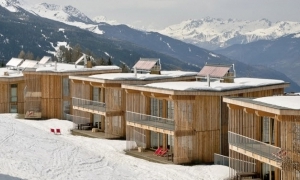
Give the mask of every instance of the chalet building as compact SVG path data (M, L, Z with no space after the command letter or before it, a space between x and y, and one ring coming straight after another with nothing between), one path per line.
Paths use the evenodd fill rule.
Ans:
M159 62L158 60L141 58L133 68L136 73L121 73L103 74L88 76L70 76L72 93L71 91L72 101L72 115L75 123L79 124L78 128L86 128L97 127L100 131L105 132L105 138L125 138L126 134L126 123L125 116L126 106L135 102L125 100L126 96L125 90L121 88L122 84L131 84L142 85L155 82L178 81L190 81L195 79L196 72L168 71L160 71L160 68L156 67ZM156 71L151 74L150 71ZM82 124L87 124L91 124L87 126Z
M24 96L23 92L24 92L25 83L24 78L22 72L18 69L13 67L16 65L18 66L22 63L23 59L13 58L7 63L7 64L5 68L0 68L0 113L24 113Z
M7 68L1 68L0 73L0 80L3 99L1 97L1 112L4 113L12 112L25 114L25 118L31 118L29 119L40 118L44 119L55 118L64 119L64 114L69 111L70 100L69 75L88 75L104 73L121 72L120 68L116 66L95 66L95 67L70 64L51 62L51 57L44 56L40 61L26 60L17 58L13 58L6 64Z
M229 155L230 159L238 159L246 162L250 162L253 166L247 165L244 167L236 167L235 163L231 161L229 164L232 170L230 173L232 179L238 176L236 175L249 174L254 172L258 173L261 179L288 180L296 180L300 179L300 103L300 96L271 96L267 97L255 98L225 97L223 100L229 108L229 120L228 124L229 136ZM236 169L244 169L244 171L240 171Z
M214 161L214 153L228 155L228 108L221 98L226 97L262 97L283 94L285 88L289 84L279 80L247 78L234 78L234 72L228 71L234 67L230 66L218 66L206 65L198 74L199 81L189 82L163 82L149 83L145 85L139 85L121 84L126 94L126 122L127 128L126 133L127 145L126 149L129 151L135 151L137 147L144 149L156 149L160 147L167 149L172 157L175 164L194 163L200 162L205 163L210 163ZM200 80L207 78L205 82Z

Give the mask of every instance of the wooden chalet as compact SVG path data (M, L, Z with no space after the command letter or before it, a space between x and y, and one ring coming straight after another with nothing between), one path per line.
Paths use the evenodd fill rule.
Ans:
M127 128L126 132L127 146L128 151L139 149L156 149L160 147L169 151L168 156L172 156L174 164L197 163L212 163L214 160L214 153L228 155L228 108L221 98L226 97L259 97L283 94L285 88L289 84L279 80L274 80L247 78L236 78L229 83L223 83L222 78L218 77L222 80L211 81L208 78L206 82L197 81L195 82L166 82L143 85L133 85L123 84L122 87L125 91L126 95L126 121ZM228 74L228 68L224 73L220 73L224 75Z
M1 90L0 99L0 113L24 113L24 96L23 92L24 92L25 83L24 78L22 72L16 67L19 66L23 61L23 59L13 58L6 64L8 66L4 68L0 68L0 92Z
M25 117L30 119L35 118L49 119L50 118L66 119L65 114L69 114L69 110L71 102L71 91L69 83L69 76L82 75L87 75L106 73L110 73L121 72L120 68L116 66L100 66L90 67L78 65L52 62L47 57L42 59L39 63L30 62L24 67L23 72L25 81L24 98L24 109Z
M300 103L300 96L268 96L270 97L254 98L239 98L227 97L223 99L229 108L229 120L228 124L229 136L229 147L230 151L229 156L230 159L237 159L252 163L252 166L246 165L242 167L231 161L230 164L231 170L230 172L231 178L236 178L238 174L248 174L254 172L258 173L261 179L288 180L296 180L300 179Z
M134 84L141 85L155 82L178 81L190 81L195 79L196 72L168 71L161 71L160 74L151 74L129 73L120 73L104 74L88 76L70 76L71 83L72 111L72 116L74 116L74 123L78 124L78 128L86 128L97 127L99 131L105 132L105 138L125 138L126 134L126 124L125 115L126 107L134 102L126 100L126 94L125 90L121 88L122 84ZM89 123L91 125L85 125Z

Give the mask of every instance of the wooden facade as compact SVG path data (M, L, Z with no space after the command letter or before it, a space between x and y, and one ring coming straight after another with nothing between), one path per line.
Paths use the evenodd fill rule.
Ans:
M295 180L300 178L299 169L300 171L300 127L300 110L290 109L259 102L246 98L223 98L229 108L229 133L233 135L229 137L229 146L230 150L229 157L255 163L256 165L256 171L262 179L268 178L277 180L284 179ZM236 178L236 171L230 171L231 178ZM243 139L243 141L236 142L236 139ZM230 167L235 167L232 163ZM256 146L257 143L261 146ZM268 151L263 150L268 148Z
M23 114L24 112L24 93L23 95L25 84L23 76L18 76L14 77L8 76L3 76L1 77L0 78L0 92L1 90L0 99L0 113L19 113Z
M46 71L37 71L33 70L23 71L25 82L26 89L25 89L27 96L25 96L25 115L31 112L35 112L40 113L40 118L38 115L37 118L47 119L54 118L65 119L65 114L70 114L71 96L72 89L70 88L69 75L89 75L105 73L120 72L120 69L100 70L90 70L88 69L85 71L56 72ZM82 96L84 96L85 91L82 91ZM37 117L28 117L31 118L35 118Z
M142 144L144 148L152 148L154 149L159 147L168 148L173 157L173 161L177 164L192 163L212 163L214 159L214 153L225 155L229 155L228 138L228 108L222 99L224 96L243 97L261 97L273 95L283 94L284 90L288 85L284 83L281 84L233 90L221 91L191 91L171 90L159 88L153 88L146 86L122 85L122 88L125 89L127 103L126 107L127 115L126 122L127 120L127 150Z
M71 89L72 87L71 96L74 98L79 98L83 105L77 104L79 105L72 105L72 115L88 118L90 118L90 123L94 124L95 127L95 121L100 121L101 127L97 127L104 132L107 138L126 138L126 119L125 114L126 110L126 106L131 106L132 101L126 99L126 94L125 90L120 86L123 84L138 84L142 85L144 84L156 82L175 81L188 81L195 80L195 76L175 77L166 77L161 79L143 80L135 79L137 80L111 80L103 78L92 78L84 76L70 76L71 82ZM84 105L85 101L91 104L99 102L104 104L106 108L98 109L94 106L90 106ZM97 92L99 97L96 96Z

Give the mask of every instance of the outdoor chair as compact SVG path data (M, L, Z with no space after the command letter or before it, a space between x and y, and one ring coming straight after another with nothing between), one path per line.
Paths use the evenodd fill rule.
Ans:
M50 132L55 134L55 129L51 128L50 131Z
M155 150L154 154L157 155L162 151L162 147L159 147L159 148Z
M158 156L162 156L163 157L167 155L168 149L160 151L160 154L159 152Z
M56 129L56 134L61 134L61 130L60 129Z

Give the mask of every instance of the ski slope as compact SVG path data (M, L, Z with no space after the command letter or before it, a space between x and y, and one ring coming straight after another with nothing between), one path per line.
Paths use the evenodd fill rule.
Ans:
M71 135L69 130L73 128L73 123L67 121L54 119L43 121L34 121L19 119L16 118L16 114L0 114L0 180L17 180L21 179L36 180L93 180L98 179L127 180L136 180L140 179L144 180L181 179L185 180L189 179L207 180L224 179L228 177L229 171L228 167L216 165L208 166L202 166L200 165L194 166L167 165L155 163L125 155L124 151L127 141L97 139ZM55 135L50 133L50 128L60 128L63 135Z

